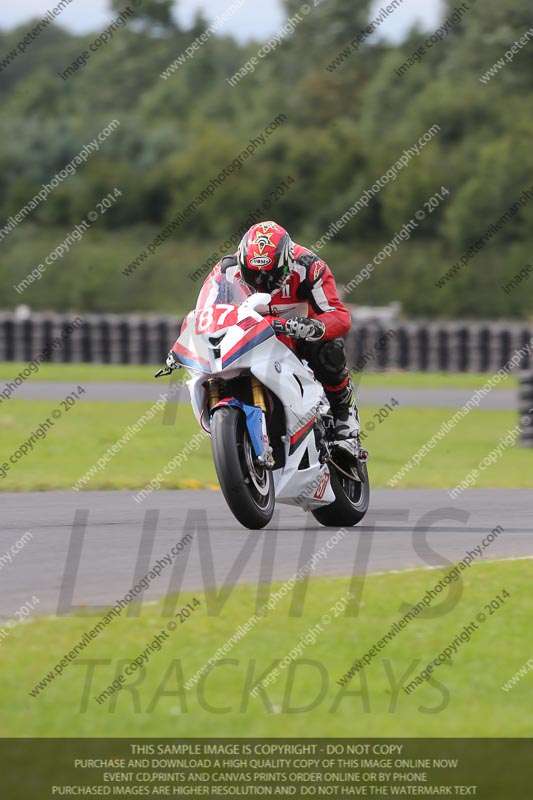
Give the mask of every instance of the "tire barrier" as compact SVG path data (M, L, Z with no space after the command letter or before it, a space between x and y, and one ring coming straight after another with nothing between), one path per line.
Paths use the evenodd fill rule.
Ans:
M0 318L0 361L30 362L40 354L48 351L53 340L63 339L61 346L54 349L48 360L52 363L148 364L157 364L165 360L171 346L179 334L182 319L175 316L143 317L136 315L103 315L89 314L81 316L81 324L70 330L75 315L33 314L28 319L18 320L11 314L1 313Z
M377 323L366 323L362 325L354 325L346 341L349 365L353 368L377 371L388 369L427 372L448 372L493 373L502 368L517 350L527 345L533 339L533 327L526 324L477 322L448 322L430 323L407 321L387 329ZM533 350L522 358L521 369L533 368Z
M523 372L519 374L519 391L518 395L519 409L519 415L521 430L520 442L523 447L533 448L533 370Z
M516 351L528 344L533 339L533 327L525 323L460 322L426 322L404 321L387 325L371 321L355 324L346 339L349 366L357 371L380 371L389 369L430 372L495 372L505 365ZM181 318L176 316L156 316L93 314L83 315L81 324L66 334L75 316L36 313L23 320L11 313L3 312L0 316L0 361L29 362L45 351L52 341L65 334L61 346L52 350L49 360L54 363L158 364L165 360L170 347L179 334ZM525 354L519 366L520 370L533 370L533 354Z

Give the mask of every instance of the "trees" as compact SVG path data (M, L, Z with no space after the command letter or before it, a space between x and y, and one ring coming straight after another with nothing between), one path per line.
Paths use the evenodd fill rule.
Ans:
M208 24L199 17L190 32L178 28L171 0L144 0L133 17L66 82L57 75L94 40L95 34L76 36L54 24L21 56L0 71L0 227L115 117L121 126L13 232L0 235L0 257L10 276L0 289L0 308L19 302L10 284L21 280L106 193L118 185L124 196L44 279L29 300L35 306L110 308L183 308L193 297L185 275L203 262L257 209L287 225L296 239L310 245L319 239L435 123L439 133L358 211L322 250L342 283L373 259L431 195L445 185L451 194L358 290L355 302L402 300L408 313L490 315L530 313L533 281L523 282L520 291L507 295L501 288L526 263L533 246L533 203L524 205L461 275L440 291L434 283L520 195L533 171L531 90L533 42L523 47L485 85L480 78L530 26L528 0L517 0L511 10L498 0L480 0L400 78L396 70L429 36L415 29L400 47L366 40L356 49L351 44L367 25L370 3L347 0L310 1L304 14L300 0L285 0L286 19L293 18L292 31L260 58L251 72L233 88L226 80L257 54L260 43L241 45L230 37L213 33L188 57L181 56ZM282 111L286 122L190 216L126 286L121 270L152 239ZM0 35L0 62L17 44L26 29ZM295 181L282 197L275 194L276 187L290 175ZM160 74L180 57L182 61L165 81ZM457 4L447 2L445 17L453 14ZM346 51L334 70L327 67ZM114 0L114 15L124 7ZM168 299L168 286L177 297Z
M135 8L135 16L126 22L133 30L141 30L148 34L155 35L168 35L173 34L179 29L175 18L174 11L176 4L173 0L142 0L142 4ZM124 8L123 0L111 0L111 6L117 16Z

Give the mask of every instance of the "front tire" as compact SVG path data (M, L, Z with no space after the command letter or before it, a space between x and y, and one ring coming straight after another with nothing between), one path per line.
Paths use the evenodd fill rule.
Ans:
M275 503L275 494L272 472L257 464L243 413L238 407L226 406L215 410L212 419L212 450L215 467L222 492L232 513L243 526L252 529L261 529L269 523L273 515Z
M329 505L312 511L313 516L323 525L329 527L350 527L359 523L367 513L370 499L370 486L366 463L361 463L360 468L364 481L351 480L340 472L336 470L334 465L330 463L331 471L331 485L335 495L335 501ZM349 464L347 458L338 463L347 473L354 469Z

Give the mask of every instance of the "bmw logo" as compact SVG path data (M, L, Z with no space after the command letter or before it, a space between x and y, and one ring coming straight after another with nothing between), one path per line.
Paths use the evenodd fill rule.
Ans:
M279 362L275 360L274 365L274 366L277 372L281 374L282 368Z

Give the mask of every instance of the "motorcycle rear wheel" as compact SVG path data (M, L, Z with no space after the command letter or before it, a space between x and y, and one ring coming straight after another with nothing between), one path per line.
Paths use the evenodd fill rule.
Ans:
M275 493L272 472L257 464L243 413L239 408L227 406L215 410L212 419L212 450L215 467L222 492L232 513L243 526L252 529L261 529L269 523L274 513L275 501Z
M340 472L331 464L331 486L335 495L335 501L329 505L313 510L312 515L323 525L329 527L350 527L359 523L367 513L370 499L370 486L366 463L361 463L361 472L365 481L351 480ZM350 470L349 464L338 464L349 473Z

